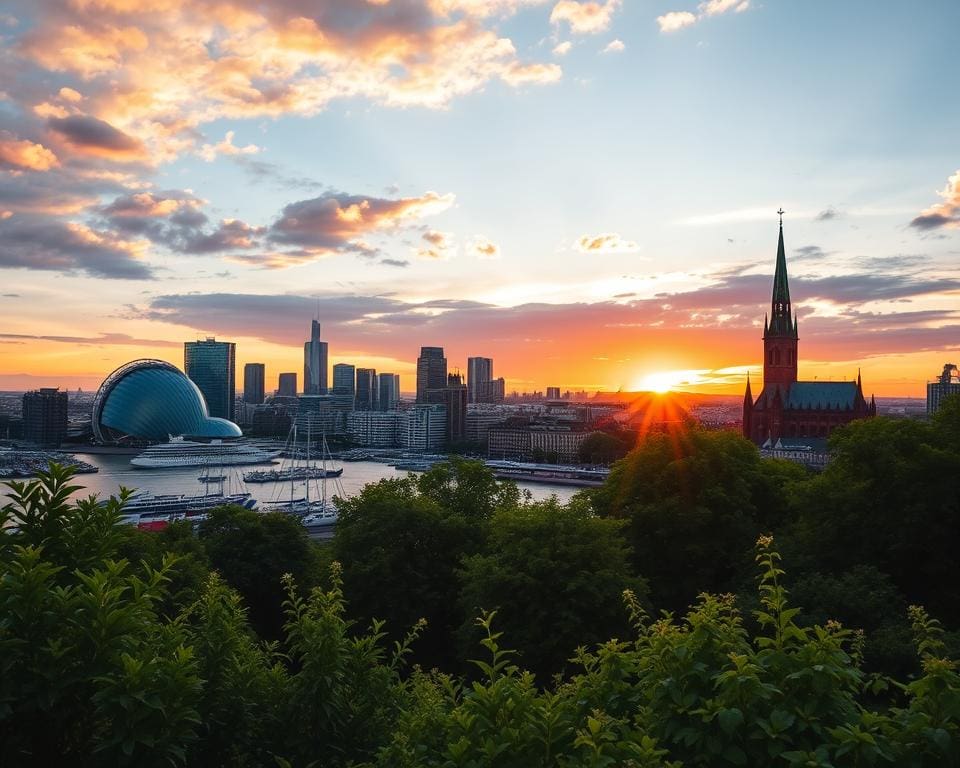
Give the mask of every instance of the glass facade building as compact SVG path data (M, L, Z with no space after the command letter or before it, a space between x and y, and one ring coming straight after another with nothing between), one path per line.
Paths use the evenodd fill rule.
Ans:
M421 347L421 351L417 361L416 400L417 404L434 403L442 404L444 400L444 393L447 383L447 361L442 347Z
M122 366L107 377L95 397L92 416L92 427L96 439L101 442L148 441L164 441L173 436L182 436L208 438L234 438L242 436L239 427L228 420L210 417L204 398L197 385L172 364L157 360L137 360Z
M235 404L235 344L231 342L217 342L213 337L202 341L184 343L184 370L188 378L195 383L203 395L211 416L233 421Z
M244 367L244 402L255 405L264 403L265 391L265 365L262 363L247 363Z

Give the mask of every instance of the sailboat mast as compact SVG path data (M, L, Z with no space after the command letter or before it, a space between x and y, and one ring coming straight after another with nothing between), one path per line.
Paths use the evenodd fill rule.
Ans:
M312 413L308 417L308 433L306 449L305 482L305 488L306 508L309 512L310 498L310 446L312 435L311 431L312 421Z

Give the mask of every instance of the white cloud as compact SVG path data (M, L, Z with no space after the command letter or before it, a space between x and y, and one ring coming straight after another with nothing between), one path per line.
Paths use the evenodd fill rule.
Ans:
M224 139L215 145L208 144L204 144L198 153L206 162L211 162L215 159L217 155L225 155L230 156L255 154L260 152L261 148L253 144L249 144L243 147L239 147L233 144L235 134L232 130L226 132Z
M657 18L657 22L662 33L671 33L692 25L696 23L697 18L693 13L686 11L671 11Z
M603 48L601 52L605 54L610 53L617 53L621 52L625 50L625 45L622 41L618 39L614 39Z
M591 1L559 0L554 7L550 16L551 23L556 24L566 21L572 34L594 34L604 31L609 28L614 13L619 7L622 0L607 0L603 3Z
M572 47L572 43L569 41L563 41L555 46L552 50L552 54L559 56L564 56L570 51Z
M687 11L671 11L657 18L657 22L662 33L671 33L693 25L704 18L716 16L732 11L739 14L749 9L751 0L705 0L698 5L698 14Z

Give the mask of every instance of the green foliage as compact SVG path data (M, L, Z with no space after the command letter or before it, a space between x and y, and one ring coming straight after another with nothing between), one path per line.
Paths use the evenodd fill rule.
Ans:
M518 506L521 498L517 487L511 483L497 481L491 471L480 461L472 461L452 456L448 461L438 463L417 478L416 486L420 494L436 503L449 514L457 514L471 521L487 520L498 510L511 509Z
M289 573L308 589L319 581L317 553L304 528L296 518L282 513L260 514L237 506L213 509L199 527L199 540L212 567L220 573L228 584L239 592L249 612L250 621L262 637L275 640L281 636L284 619L282 607L284 596L281 580L284 574Z
M636 572L648 579L654 605L680 611L701 591L723 591L733 589L749 571L751 546L760 532L778 525L786 507L786 488L806 477L803 470L793 465L762 461L756 448L739 435L728 431L709 431L686 425L673 431L649 433L624 460L616 464L606 485L589 494L594 508L600 516L625 519Z
M621 522L596 518L584 504L562 505L554 499L502 511L494 516L484 551L464 559L460 575L460 603L463 615L470 618L485 610L497 609L499 620L519 653L520 663L543 679L560 670L579 645L594 645L612 636L622 636L628 629L620 595L627 587L645 594L645 586L633 577L628 561L628 551L620 532ZM469 618L461 629L461 647L473 647L475 622Z
M579 449L578 458L583 463L608 465L625 457L633 446L635 438L635 433L612 434L598 431L592 433L585 438Z

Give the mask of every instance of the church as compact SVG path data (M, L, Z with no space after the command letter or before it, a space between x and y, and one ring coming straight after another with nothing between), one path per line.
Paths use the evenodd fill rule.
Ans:
M798 381L798 325L796 315L792 312L786 265L781 209L780 227L770 315L765 317L763 341L764 346L763 389L754 401L748 374L743 406L743 435L758 445L767 448L785 448L809 441L822 442L835 428L853 420L877 415L873 396L868 404L865 398L859 373L856 381Z

